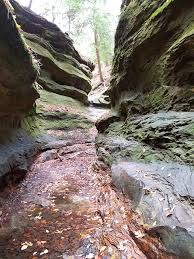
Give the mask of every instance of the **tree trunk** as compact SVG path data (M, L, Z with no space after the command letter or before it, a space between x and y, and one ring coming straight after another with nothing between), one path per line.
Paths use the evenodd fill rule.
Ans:
M97 31L95 28L94 32L95 42L96 55L98 67L100 79L101 82L104 82L102 71L100 56L99 46L98 37Z
M28 7L30 9L31 9L33 0L30 0Z
M71 30L71 18L72 17L68 16L68 30L70 36Z
M55 11L55 7L53 5L52 8L52 23L55 23L56 17Z

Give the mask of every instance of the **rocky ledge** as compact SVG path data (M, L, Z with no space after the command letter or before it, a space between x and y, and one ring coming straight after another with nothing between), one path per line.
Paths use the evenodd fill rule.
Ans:
M18 24L20 25L27 45L40 64L41 68L40 74L37 81L43 88L49 91L74 98L86 104L88 103L88 99L87 95L91 89L91 72L94 68L92 63L83 59L75 49L71 40L67 33L63 33L56 25L37 15L27 8L20 6L16 1L11 1L15 11Z

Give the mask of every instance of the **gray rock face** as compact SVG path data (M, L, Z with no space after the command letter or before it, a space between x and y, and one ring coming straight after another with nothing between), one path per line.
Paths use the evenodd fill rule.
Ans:
M115 112L108 112L106 113L96 121L96 126L97 130L101 133L105 131L108 126L116 121L118 121L120 119L118 114Z
M149 225L148 233L160 238L168 251L176 255L176 258L194 258L194 214L193 207L194 195L193 191L194 187L194 103L193 80L194 76L193 69L193 49L194 27L193 20L194 8L193 1L169 0L153 1L123 0L122 10L115 40L115 49L111 83L109 89L112 107L120 117L120 121L111 121L109 117L103 119L96 124L100 133L97 139L97 153L104 161L112 167L112 174L113 184L129 198L132 208L138 210L143 219L144 223Z
M194 170L190 167L181 165L174 163L151 163L149 164L129 162L122 162L112 166L112 172L113 182L131 201L133 205L141 211L145 224L148 224L150 228L149 232L154 235L159 235L169 251L174 253L181 258L194 258L194 211L193 207L194 193L193 184L194 186Z
M37 81L46 89L45 96L41 96L49 107L60 105L66 101L72 103L75 101L77 109L81 108L83 104L65 96L69 96L86 104L88 103L87 93L91 90L90 80L93 64L84 60L75 49L72 41L66 33L62 33L58 27L32 12L27 8L22 7L14 1L0 0L0 26L1 30L0 43L0 186L5 184L10 179L19 179L23 178L31 162L31 158L36 154L43 144L49 140L43 141L48 136L46 131L54 127L63 129L63 120L72 126L81 125L82 121L77 122L78 118L72 116L68 116L68 110L61 115L55 108L52 115L47 117L46 111L40 112L39 101L35 102L40 96L40 90ZM88 120L83 117L83 125L87 124ZM48 91L53 93L51 98ZM55 91L58 95L54 94Z
M1 136L0 145L0 188L2 188L10 182L16 182L20 180L24 177L28 170L29 166L33 160L33 156L37 153L40 147L40 143L39 143L33 138L28 135L24 130L20 129L16 129L11 131L9 131Z

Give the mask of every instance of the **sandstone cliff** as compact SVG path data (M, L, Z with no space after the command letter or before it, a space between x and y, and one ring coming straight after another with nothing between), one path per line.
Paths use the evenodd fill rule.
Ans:
M40 74L37 81L44 88L49 91L63 95L72 97L86 104L88 103L88 99L87 95L91 89L91 84L90 80L91 74L91 70L94 68L92 63L83 59L75 49L72 42L67 33L63 33L56 25L49 22L45 19L35 14L27 8L20 6L16 1L11 1L15 11L17 21L23 31L26 43L39 61L41 66Z
M194 243L193 226L194 214L193 205L194 195L193 191L194 173L194 91L193 87L194 73L193 51L194 27L193 19L194 11L193 1L170 0L150 1L124 0L122 6L121 15L115 38L115 50L110 91L112 111L96 123L98 129L100 133L97 139L98 154L112 169L113 184L130 199L134 210L140 212L143 223L148 229L148 233L154 236L159 236L167 251L173 253L176 258L194 258Z
M193 50L194 26L192 18L194 11L193 1L170 0L152 1L123 1L122 12L116 34L115 47L115 54L112 75L111 97L113 106L117 105L121 105L121 109L127 106L134 112L146 112L152 110L164 109L166 110L171 109L188 111L194 109L193 84L194 77L193 68Z

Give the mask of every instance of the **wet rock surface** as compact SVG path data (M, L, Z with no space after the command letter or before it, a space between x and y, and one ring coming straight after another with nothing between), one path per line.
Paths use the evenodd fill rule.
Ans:
M21 128L22 121L26 115L33 107L35 100L40 96L34 87L34 83L37 76L38 70L32 55L29 52L27 46L18 29L18 25L13 15L14 13L13 7L10 5L9 1L2 1L0 3L0 25L1 29L0 46L0 178L3 177L0 182L1 187L6 184L7 180L11 178L18 180L24 177L25 171L27 171L27 160L32 157L36 149L35 141L23 130Z
M104 115L105 110L86 107L82 104L88 104L88 94L91 88L91 72L94 68L90 62L84 61L74 48L71 39L56 26L11 0L17 16L17 23L14 16L14 10L8 1L0 1L0 24L2 28L2 36L0 40L0 61L2 65L0 71L0 94L2 101L0 105L0 117L3 123L0 127L0 174L2 186L7 186L0 194L0 259L41 258L47 259L66 258L108 258L112 259L147 258L194 258L193 223L194 219L193 206L194 196L193 191L194 139L193 90L192 51L193 27L192 21L193 7L192 1L123 1L121 17L116 36L116 44L111 86L105 94L111 93L111 104L115 109ZM97 99L100 104L107 107L109 101L106 95L104 100ZM36 82L37 71L42 64L39 76ZM96 137L95 123L100 134ZM13 51L16 55L16 59L12 59ZM96 120L103 113L103 119ZM35 82L37 90L32 88Z
M193 149L194 137L193 133L194 125L194 115L192 112L188 113L184 112L167 112L169 113L161 112L159 113L141 116L133 116L124 122L113 123L106 131L106 135L99 135L97 141L97 146L107 149L108 153L115 159L123 159L152 162L153 161L176 161L183 164L193 165L194 158L193 155Z
M67 34L62 33L57 26L51 23L13 1L0 1L0 26L2 29L0 43L0 60L1 64L0 73L0 159L1 168L0 170L1 186L6 185L8 179L16 179L24 177L25 173L30 165L33 158L41 149L43 144L56 141L64 137L62 131L66 129L87 128L91 126L89 120L82 114L73 114L69 112L70 108L75 106L83 112L83 108L81 103L88 104L88 99L87 95L91 88L90 81L91 73L90 69L94 68L92 63L84 61L74 47L72 41ZM61 102L70 103L69 108L61 108ZM58 136L52 136L52 130L57 130ZM58 109L52 109L52 106L58 102ZM69 96L81 102L75 102L71 99L64 97ZM40 97L41 101L35 101ZM47 104L47 108L42 109L42 106L46 107ZM45 87L46 91L41 88Z

